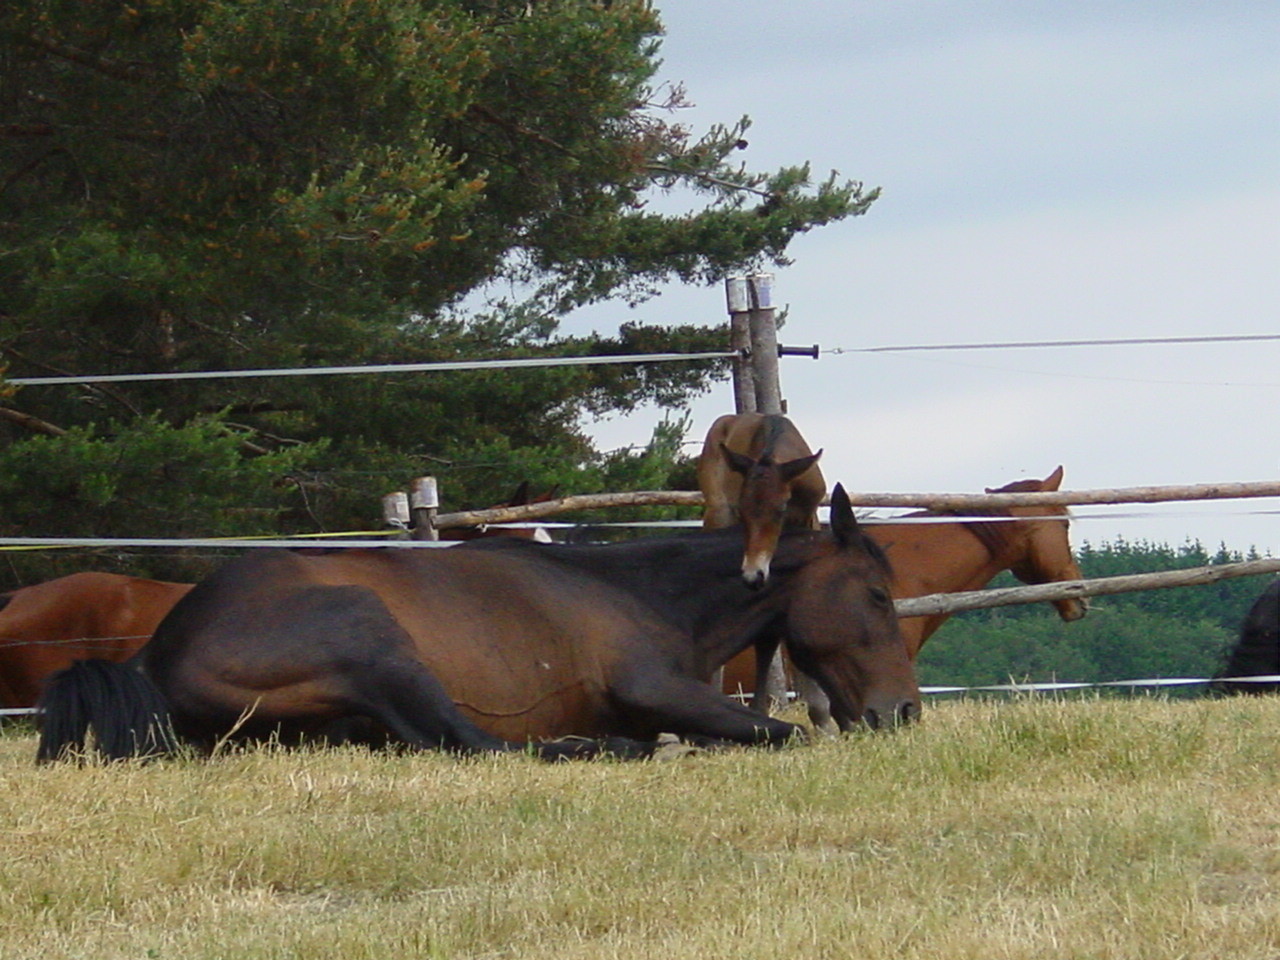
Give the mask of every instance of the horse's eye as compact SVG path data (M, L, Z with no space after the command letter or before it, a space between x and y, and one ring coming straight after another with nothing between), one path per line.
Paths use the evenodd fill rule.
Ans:
M869 590L870 596L875 603L883 605L890 603L890 597L886 590L876 587L871 587Z

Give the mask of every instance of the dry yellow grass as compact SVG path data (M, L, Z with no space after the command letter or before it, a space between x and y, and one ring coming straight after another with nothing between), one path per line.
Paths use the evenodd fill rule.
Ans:
M889 736L862 735L774 752L736 750L668 762L543 764L522 756L461 760L446 756L254 749L205 760L102 766L33 766L34 738L13 732L0 739L0 816L5 827L0 885L0 955L9 960L148 958L359 960L363 958L808 958L1268 958L1280 957L1280 700L1167 701L1146 699L937 704L920 727Z

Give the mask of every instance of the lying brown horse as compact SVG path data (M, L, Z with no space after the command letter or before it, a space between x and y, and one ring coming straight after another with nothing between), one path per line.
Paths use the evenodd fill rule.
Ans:
M697 463L698 484L704 498L703 528L720 529L741 522L746 537L741 572L748 585L759 586L768 579L772 555L783 528L818 529L817 509L826 493L825 481L816 463L822 452L813 453L795 426L785 416L749 413L721 416L712 424Z
M0 706L15 708L34 706L47 677L78 659L91 658L125 661L147 642L157 626L181 596L191 589L191 584L165 582L107 573L80 572L0 595Z
M966 511L969 515L994 519L968 521L867 524L864 531L885 550L892 566L891 592L896 599L982 589L999 573L1008 570L1026 584L1079 580L1082 576L1069 543L1067 508L1059 506L1030 506ZM926 640L943 624L950 614L903 618L900 625L909 656L914 660ZM725 666L726 690L752 692L756 690L756 664L749 650ZM1043 480L1019 480L986 493L1047 492L1060 490L1063 473L1061 465ZM829 713L823 708L821 695L798 676L793 681L810 708L810 718L816 725L829 726ZM1088 608L1083 600L1073 598L1052 601L1063 621L1082 619ZM939 516L937 512L923 511L908 518ZM752 705L762 709L767 699L755 697Z
M745 587L736 569L742 543L736 530L601 545L547 545L512 539L478 540L448 549L257 551L228 563L184 597L129 664L82 663L55 677L44 694L41 760L84 748L88 728L108 757L163 752L171 747L166 715L179 736L206 747L225 737L307 739L336 721L353 720L410 747L467 751L531 750L544 757L589 755L603 749L629 756L662 731L718 741L778 744L797 733L797 726L753 712L708 686L712 671L749 645L770 654L784 635L793 660L822 686L839 726L894 726L919 714L919 692L893 610L883 553L861 533L842 488L833 495L832 530L788 533L779 543L775 575L763 590ZM566 737L630 739L619 741L551 742Z

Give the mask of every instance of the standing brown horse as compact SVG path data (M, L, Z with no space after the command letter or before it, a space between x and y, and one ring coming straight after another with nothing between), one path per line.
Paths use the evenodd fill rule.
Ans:
M892 567L891 592L898 599L982 589L999 573L1008 570L1026 584L1079 580L1082 576L1071 549L1068 533L1068 510L1060 506L1031 506L966 511L973 516L993 519L968 521L869 524L863 529L886 552ZM909 656L914 660L926 640L945 622L949 614L903 618L900 623ZM750 692L756 690L756 666L749 650L725 666L725 689ZM1043 480L1019 480L996 489L986 488L987 493L1058 491L1064 472L1060 466ZM793 680L810 709L810 719L816 724L829 727L829 715L822 706L820 692L809 688L801 676ZM1079 598L1052 601L1064 622L1083 618L1088 606ZM907 516L913 518L941 516L936 512L924 511ZM752 705L762 709L766 699L756 696Z
M92 658L119 661L128 659L149 640L159 622L193 585L152 580L107 573L81 572L0 595L0 705L7 707L29 707L35 705L46 677L79 659Z
M746 538L741 573L748 585L759 586L768 579L772 555L783 528L818 529L817 509L826 493L826 483L816 463L822 452L813 453L795 426L785 416L749 413L721 416L712 424L697 463L698 484L704 498L703 528L720 529L741 521Z
M630 738L618 753L644 752L634 744L662 732L741 743L779 743L799 728L749 710L709 687L710 673L749 645L770 655L783 635L794 662L823 687L838 725L894 726L919 714L919 690L894 617L883 553L861 533L843 489L833 493L832 530L790 532L779 543L775 577L761 590L745 587L736 568L742 543L734 530L604 545L548 545L513 539L478 540L445 550L401 548L256 552L229 562L180 601L136 658L128 664L82 663L52 679L46 691L39 757L50 760L84 747L89 727L109 757L161 752L172 746L167 717L179 736L208 747L223 737L305 739L336 721L354 720L411 747L475 751L530 749L544 757L588 755L602 749L597 742L545 742L558 737Z

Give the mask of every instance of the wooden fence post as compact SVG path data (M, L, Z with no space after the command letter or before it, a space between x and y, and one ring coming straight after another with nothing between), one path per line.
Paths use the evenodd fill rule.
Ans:
M397 539L409 539L409 533L411 522L411 515L408 495L402 491L397 491L383 496L382 501L383 520L385 524L398 530Z
M427 476L418 478L414 481L410 496L410 504L413 521L411 535L413 540L438 540L440 536L434 522L440 506L436 478Z
M732 372L735 407L735 412L739 414L753 412L757 410L754 376L751 357L750 300L747 277L726 277L725 284L726 299L730 320L730 348L738 352L732 363Z
M748 278L751 355L757 412L764 414L781 414L786 412L786 406L781 394L779 370L779 357L775 309L772 300L773 274L759 273Z
M757 273L747 279L752 378L754 385L755 411L764 414L782 414L787 409L780 388L779 359L775 310L772 300L773 274ZM780 647L770 662L762 694L766 699L771 713L786 703L787 691L785 670Z

